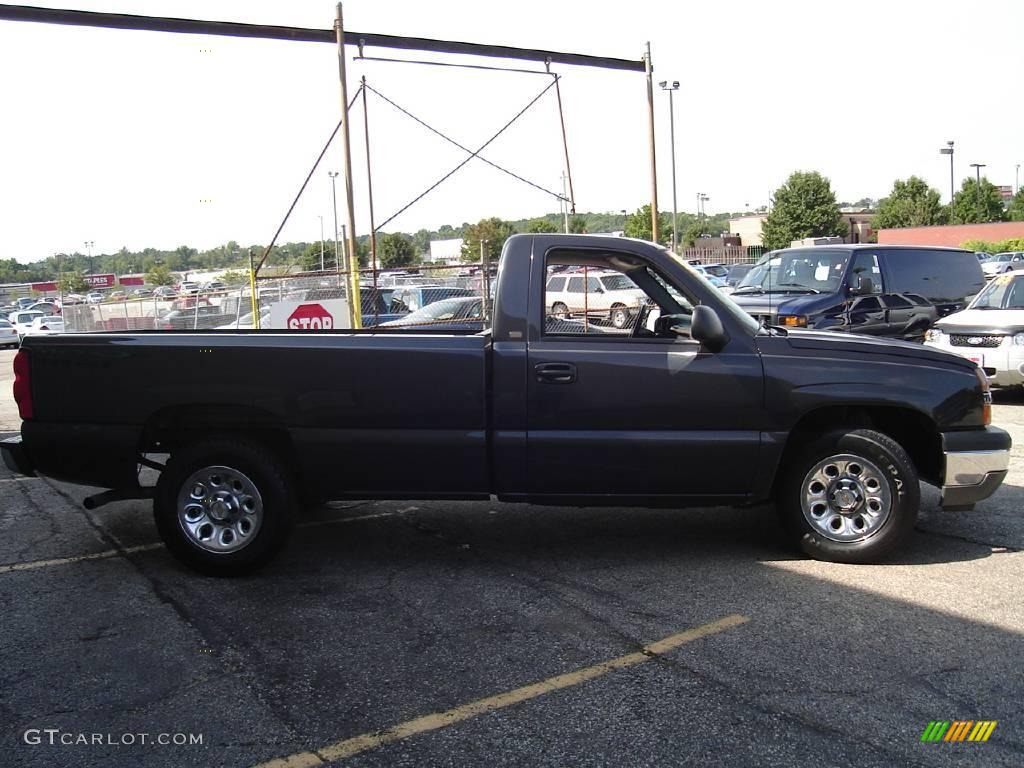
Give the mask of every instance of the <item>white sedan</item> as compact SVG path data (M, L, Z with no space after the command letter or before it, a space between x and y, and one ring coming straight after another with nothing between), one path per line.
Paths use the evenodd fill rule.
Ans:
M19 342L19 335L17 330L9 321L0 319L0 346L9 347L17 347Z
M996 277L979 293L966 309L943 318L926 335L926 345L958 354L973 361L983 370L991 384L999 386L1024 386L1024 272L1013 271Z
M35 318L23 335L25 336L46 335L52 335L64 332L64 319L60 316L49 315Z

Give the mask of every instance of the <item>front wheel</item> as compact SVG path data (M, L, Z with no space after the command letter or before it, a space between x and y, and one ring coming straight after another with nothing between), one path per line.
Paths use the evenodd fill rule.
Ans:
M278 457L259 443L224 439L209 439L186 447L172 455L158 481L154 501L154 517L161 538L175 557L190 567L211 575L238 575L255 569L267 563L285 543L295 507L295 496L288 473L284 471Z
M629 319L629 313L626 307L621 304L615 304L611 309L609 318L612 325L617 329L623 329L628 325Z
M831 562L854 563L874 562L895 550L906 540L915 525L920 505L919 479L912 462L902 447L886 435L869 429L833 431L810 443L789 466L778 503L783 520L799 548L812 557Z

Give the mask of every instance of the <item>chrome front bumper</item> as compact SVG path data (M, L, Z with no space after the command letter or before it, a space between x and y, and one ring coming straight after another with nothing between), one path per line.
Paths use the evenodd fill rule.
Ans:
M943 483L941 489L941 506L946 509L969 508L975 503L991 496L1005 479L1009 465L1011 440L1005 431L991 427L984 429L943 434L944 462Z

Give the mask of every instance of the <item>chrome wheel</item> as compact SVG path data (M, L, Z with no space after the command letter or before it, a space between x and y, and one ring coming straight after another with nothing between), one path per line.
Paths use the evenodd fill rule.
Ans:
M892 508L892 496L885 474L872 462L851 454L838 454L817 462L806 475L802 484L801 505L805 519L817 533L832 541L846 543L861 541L877 533L889 518Z
M568 307L564 303L556 302L552 307L552 314L556 319L563 320L569 319Z
M180 526L192 543L205 550L216 553L227 553L242 549L252 541L260 528L264 512L262 498L255 484L243 472L224 466L208 466L194 472L182 485L177 500L177 515Z

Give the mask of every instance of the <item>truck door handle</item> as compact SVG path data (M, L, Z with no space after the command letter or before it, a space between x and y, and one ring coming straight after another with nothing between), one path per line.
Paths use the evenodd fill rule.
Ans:
M566 363L543 363L535 366L535 371L539 382L566 384L576 382L577 370L575 365Z

